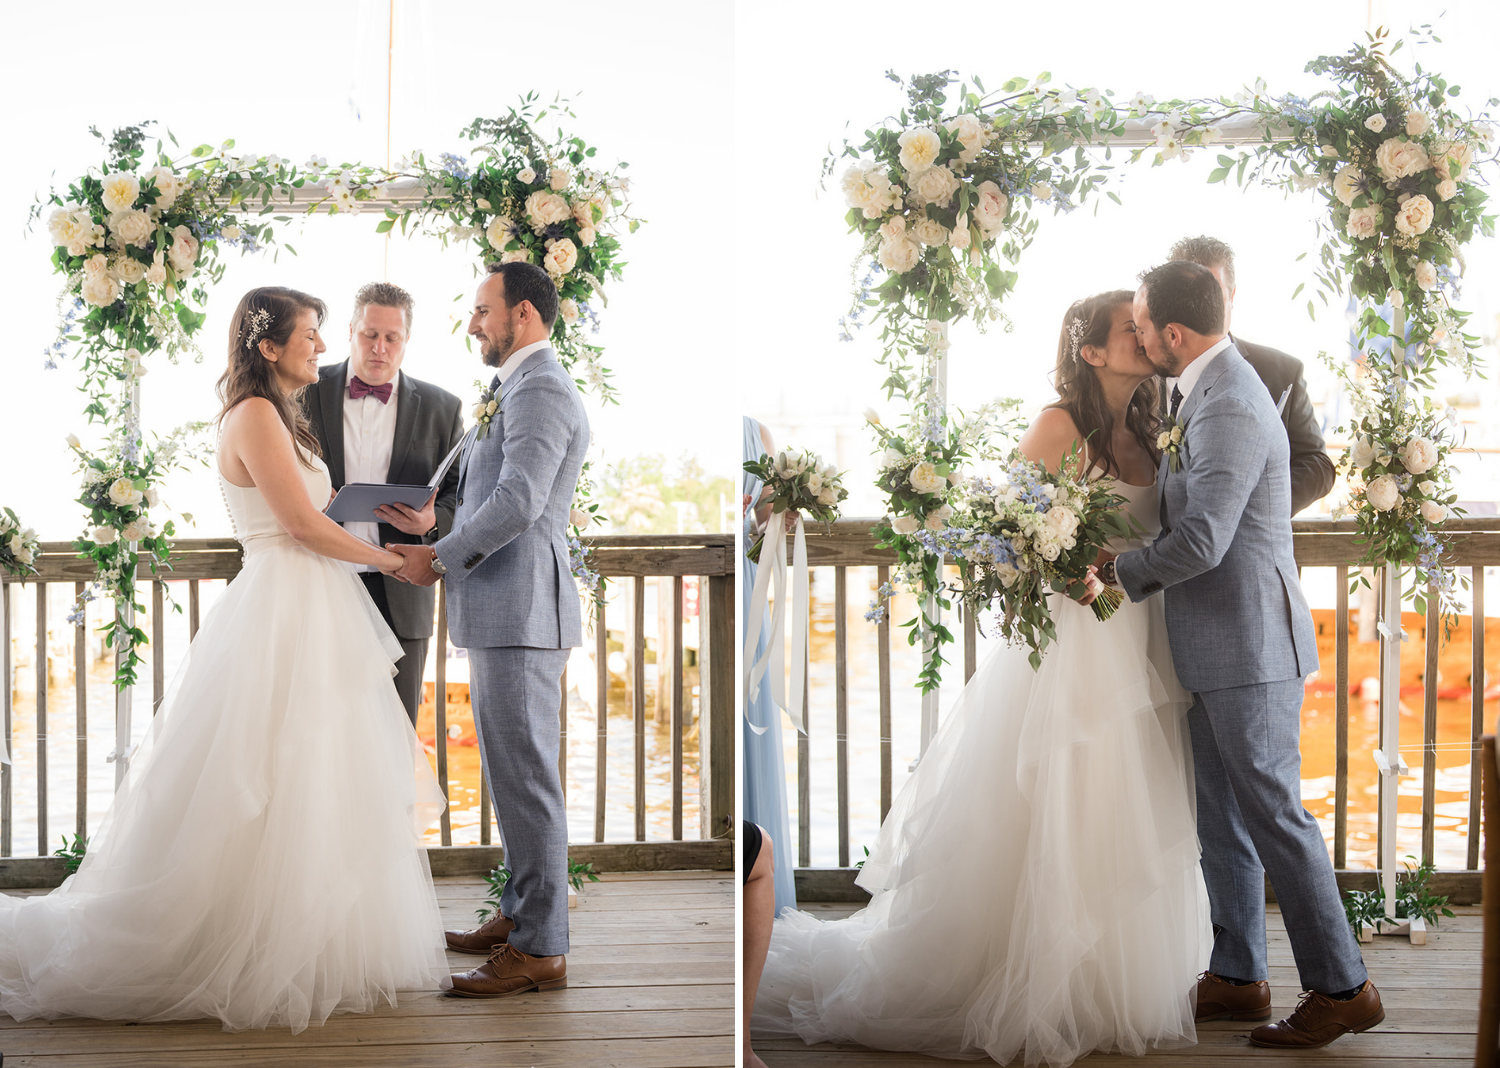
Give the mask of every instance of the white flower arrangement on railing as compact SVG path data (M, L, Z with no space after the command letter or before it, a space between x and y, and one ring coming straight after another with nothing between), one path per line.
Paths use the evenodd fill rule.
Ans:
M40 552L40 544L34 529L24 526L11 508L0 508L0 568L15 576L36 575L35 561Z

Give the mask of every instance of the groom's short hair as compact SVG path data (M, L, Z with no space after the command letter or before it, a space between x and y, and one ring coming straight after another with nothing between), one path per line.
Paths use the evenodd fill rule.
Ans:
M1160 330L1170 323L1176 323L1199 334L1212 337L1223 333L1225 302L1218 280L1208 268L1186 260L1169 262L1142 272L1140 279L1146 291L1146 307L1153 324Z
M502 275L504 290L504 297L507 307L513 307L523 300L529 301L536 310L544 325L550 328L556 320L559 307L559 295L556 285L545 271L536 265L520 261L505 262L493 262L488 265L488 273Z

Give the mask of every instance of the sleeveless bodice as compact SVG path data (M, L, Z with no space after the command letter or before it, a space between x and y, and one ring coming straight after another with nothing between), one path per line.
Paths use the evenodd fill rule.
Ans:
M264 544L290 537L276 518L260 489L256 487L240 487L228 481L220 471L219 476L222 494L233 526L235 538L249 551ZM312 469L299 465L298 469L312 501L321 509L331 493L331 479L326 466L320 457L312 456Z
M1112 478L1114 491L1125 498L1124 510L1133 517L1144 533L1140 536L1128 539L1111 539L1106 547L1115 554L1143 547L1152 543L1160 532L1160 513L1158 492L1156 482L1146 486L1137 486Z

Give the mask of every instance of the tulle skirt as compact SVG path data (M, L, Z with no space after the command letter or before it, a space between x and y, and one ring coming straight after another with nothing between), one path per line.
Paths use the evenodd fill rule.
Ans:
M46 897L0 899L0 1009L18 1020L69 1015L148 1021L217 1017L229 1029L285 1026L296 1032L337 1012L365 1012L407 990L448 986L441 919L420 835L445 802L390 679L401 648L348 566L317 555L282 537L258 544L205 621L78 872Z
M1199 867L1186 713L1188 701L1172 670L1160 599L1125 605L1106 624L1069 600L1052 598L1058 640L1033 672L1025 649L999 648L978 668L884 823L858 882L874 895L866 910L828 923L794 910L777 920L753 1018L755 1031L948 1056L1066 1065L1089 1051L1143 1052L1195 1042L1193 991L1212 947L1207 898Z

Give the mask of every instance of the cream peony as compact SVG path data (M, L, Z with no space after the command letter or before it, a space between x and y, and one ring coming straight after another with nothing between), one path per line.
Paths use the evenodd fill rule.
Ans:
M86 276L81 288L81 295L86 302L97 307L104 307L112 304L119 299L123 291L119 281L107 272Z
M918 520L911 516L900 516L892 519L891 524L893 530L897 535L908 536L915 533L920 527Z
M1424 500L1420 506L1421 515L1428 523L1436 525L1445 521L1448 515L1448 509L1443 505L1433 500Z
M154 206L160 212L171 208L182 191L183 183L169 168L159 166L147 172L144 178L155 183L158 193Z
M973 208L973 218L985 234L993 234L1003 229L1009 206L1008 198L993 181L985 181L973 189L976 196Z
M929 461L923 461L914 466L909 476L909 483L916 492L923 494L937 494L943 492L947 487L947 479L938 473L934 464Z
M157 226L143 210L128 210L112 214L107 221L108 229L121 242L143 247L148 245Z
M122 254L114 260L111 266L112 272L123 284L132 285L140 281L144 278L146 271L145 265L132 257Z
M113 481L109 487L108 492L109 500L117 506L122 507L134 506L143 500L143 494L134 485L130 479L122 477Z
M1442 201L1448 201L1457 195L1458 189L1457 183L1452 179L1444 179L1436 186L1436 191Z
M977 117L971 113L965 113L954 118L946 124L947 130L955 135L963 147L959 158L966 163L974 162L988 139L987 132Z
M529 195L525 203L525 209L528 220L534 230L540 232L548 226L561 223L570 217L571 212L566 201L555 193L544 191L537 191Z
M952 508L945 504L927 516L924 525L928 530L936 532L944 529L953 512Z
M555 278L560 278L573 270L577 263L578 255L577 248L569 238L551 239L546 244L546 251L542 264L546 271Z
M118 538L118 533L115 528L106 526L99 526L94 528L91 539L96 545L103 546L114 544Z
M198 241L186 225L178 225L172 232L172 244L168 254L173 267L181 274L194 266L198 258L200 246Z
M603 216L602 204L593 200L579 200L574 202L571 208L573 217L580 227L591 228L601 221Z
M912 228L911 235L924 245L937 246L946 244L948 240L948 231L942 224L935 219L923 215Z
M1427 133L1431 126L1431 118L1426 113L1419 110L1414 110L1407 113L1405 127L1408 136L1417 137Z
M1376 450L1373 442L1370 438L1363 436L1358 436L1351 445L1351 461L1356 468L1365 469L1375 460Z
M530 254L528 250L524 248L519 248L504 252L501 257L501 263L516 262L530 262Z
M566 325L572 325L577 322L580 317L580 310L575 300L571 298L565 298L559 302L559 314Z
M151 532L151 526L149 520L143 516L132 521L121 531L121 535L124 540L130 542L138 542L149 536Z
M1408 236L1419 235L1426 232L1432 224L1434 213L1434 205L1425 195L1418 194L1410 197L1397 212L1395 220L1397 231Z
M131 208L140 194L140 182L133 174L117 172L105 176L102 185L102 201L107 212L116 213Z
M1438 461L1438 453L1435 445L1427 439L1418 436L1410 439L1403 448L1400 455L1406 470L1415 475L1424 473L1434 467Z
M1400 498L1400 493L1395 479L1388 474L1379 476L1366 485L1366 497L1370 504L1378 511L1388 511L1396 506Z
M1333 180L1332 186L1336 196L1346 206L1351 206L1354 199L1361 194L1360 184L1365 180L1363 174L1356 165L1352 164L1347 164L1338 171Z
M898 234L884 239L879 247L878 256L879 261L884 268L898 274L906 273L916 265L921 256L921 246L910 237L903 234Z
M1384 114L1377 113L1370 116L1365 120L1364 125L1367 129L1377 133L1382 132L1386 127L1387 123Z
M947 166L933 166L925 171L912 182L913 191L922 202L933 204L941 208L948 208L961 183Z
M904 169L913 174L919 174L932 167L941 148L941 140L938 134L930 128L923 127L904 132L897 138L900 149L899 161Z
M571 180L571 174L566 168L552 168L549 173L549 184L552 190L557 191L565 189Z
M1376 162L1382 176L1389 184L1401 178L1417 174L1429 167L1430 161L1424 148L1418 143L1401 138L1393 138L1382 143L1376 153Z
M1415 267L1415 278L1420 288L1427 291L1433 290L1437 283L1437 273L1434 265L1427 261L1422 261Z
M514 227L512 220L503 216L496 216L485 229L485 236L491 247L496 250L503 250L506 244L512 240L511 232Z
M1346 227L1346 233L1352 238L1363 239L1375 236L1379 229L1380 208L1376 205L1368 205L1364 207L1351 210Z

